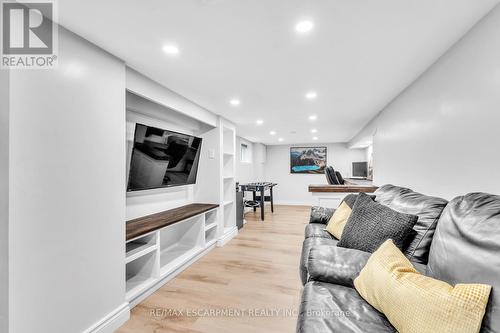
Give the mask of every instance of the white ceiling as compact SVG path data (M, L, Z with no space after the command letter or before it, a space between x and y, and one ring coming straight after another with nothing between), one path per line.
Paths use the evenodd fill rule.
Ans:
M358 132L362 127L497 4L499 0L178 0L126 1L122 0L59 0L59 21L64 26L126 61L128 65L202 106L237 123L238 134L251 140L271 144L278 144L278 137L284 138L283 144L313 142L310 130L316 128L319 142L346 142ZM293 27L301 18L314 21L314 28L308 35L298 35ZM177 56L168 56L162 50L162 45L175 43L181 51ZM306 100L304 94L310 90L316 90L319 96L313 101ZM235 108L228 103L233 96L241 99L241 105ZM307 119L312 113L319 117L313 122ZM263 125L255 125L257 119L265 120ZM271 137L270 130L275 130L278 134Z

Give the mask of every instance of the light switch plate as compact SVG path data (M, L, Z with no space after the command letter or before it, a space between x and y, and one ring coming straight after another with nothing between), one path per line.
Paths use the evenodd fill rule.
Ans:
M209 149L208 151L209 155L209 159L215 159L215 150L213 149Z

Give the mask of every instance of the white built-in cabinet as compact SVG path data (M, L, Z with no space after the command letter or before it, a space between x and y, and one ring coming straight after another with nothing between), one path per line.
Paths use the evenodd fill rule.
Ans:
M234 125L221 118L219 123L221 138L222 153L221 160L222 179L221 194L221 212L223 223L220 239L218 245L221 246L231 239L238 231L236 224L236 193L235 174L236 152L236 133Z
M126 243L126 299L133 306L153 292L216 245L217 240L218 208L206 212L131 240Z
M130 163L135 122L199 136L203 139L196 184L169 189L160 189L127 195L127 208L131 211L129 219L133 219L192 203L218 204L219 207L136 238L126 242L125 264L126 278L126 299L131 308L216 246L223 246L237 234L235 193L236 133L234 124L219 116L212 122L204 122L194 116L190 117L167 107L156 94L161 92L163 88L149 89L149 84L138 85L140 77L133 76L134 89L127 90L127 142L128 146L127 169ZM144 181L148 182L150 177L156 177L164 171L159 166L155 171L143 176ZM133 91L139 88L148 88L143 91ZM160 203L157 198L166 198ZM149 96L146 92L156 92ZM149 209L154 206L159 209ZM137 213L140 205L141 211ZM144 160L146 164L150 161Z

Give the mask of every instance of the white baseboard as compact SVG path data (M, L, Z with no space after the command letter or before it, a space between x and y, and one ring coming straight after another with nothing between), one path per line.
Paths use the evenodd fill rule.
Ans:
M88 329L83 332L85 333L112 333L125 323L130 317L130 310L129 305L126 301L125 303L123 303L116 309L107 315Z
M217 246L220 247L224 246L226 244L233 238L238 234L238 228L235 226L233 229L220 237L217 242Z

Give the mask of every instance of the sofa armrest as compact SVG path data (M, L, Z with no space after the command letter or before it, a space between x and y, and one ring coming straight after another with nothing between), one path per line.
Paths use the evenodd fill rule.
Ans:
M358 276L370 257L371 253L353 249L342 248L334 246L324 245L319 245L311 248L308 259L308 268L309 280L319 281L352 287L354 286L353 281Z
M310 219L309 223L312 223L327 224L336 209L317 206L314 206L311 208Z

